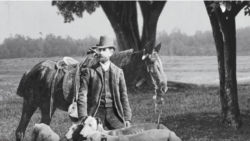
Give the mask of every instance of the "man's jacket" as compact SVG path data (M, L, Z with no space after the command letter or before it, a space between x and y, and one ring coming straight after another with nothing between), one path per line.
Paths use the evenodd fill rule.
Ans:
M103 84L104 80L102 74L103 76L101 65L98 63L89 68L82 68L80 71L81 75L80 76L80 85L79 94L77 102L78 108L78 115L81 119L81 117L90 115L93 116L95 115L100 105L101 96L102 90L104 86ZM123 72L124 71L112 63L110 64L111 78L111 82L110 91L113 97L114 105L117 112L122 121L127 121L127 120L131 121L131 117L132 115L131 110L128 99L127 92L126 84Z

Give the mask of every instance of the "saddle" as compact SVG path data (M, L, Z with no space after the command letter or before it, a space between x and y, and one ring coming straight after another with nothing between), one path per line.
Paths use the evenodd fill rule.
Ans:
M64 57L63 60L57 62L55 68L56 66L56 72L53 78L52 83L51 89L50 104L50 117L52 117L52 114L54 102L54 96L56 79L58 74L60 70L62 70L66 73L65 74L63 77L63 83L62 88L64 97L67 102L75 102L73 101L75 98L75 94L78 94L79 84L80 86L79 73L79 63L75 59L68 57Z
M69 103L74 103L77 98L78 98L78 94L80 85L80 75L79 71L80 67L87 67L91 64L94 59L94 55L86 59L85 60L85 61L80 63L76 60L70 57L64 57L63 60L57 62L55 67L57 68L52 83L51 93L50 104L50 116L52 116L52 112L53 108L54 98L55 84L56 78L60 70L61 72L61 69L64 73L62 87L63 95L65 100Z
M76 60L70 57L64 57L62 61L57 62L57 68L63 70L65 74L63 78L62 88L64 97L67 102L72 103L72 101L75 97L78 92L80 84L79 64L80 63Z

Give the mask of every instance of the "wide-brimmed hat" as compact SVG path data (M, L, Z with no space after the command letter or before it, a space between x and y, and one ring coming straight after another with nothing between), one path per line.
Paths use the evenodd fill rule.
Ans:
M95 44L97 45L95 46L90 47L92 48L96 47L96 49L105 48L113 48L115 51L116 47L114 45L113 39L107 36L101 36L100 39L99 44Z

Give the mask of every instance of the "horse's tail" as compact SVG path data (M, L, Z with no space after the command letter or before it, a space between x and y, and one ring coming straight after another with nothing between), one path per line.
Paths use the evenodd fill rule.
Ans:
M29 73L29 71L28 71L24 73L21 79L18 87L17 90L16 94L21 97L23 97L25 93L25 86L24 86L27 73Z
M55 72L55 62L54 62L47 60L48 61L43 61L34 66L33 68L25 73L24 74L21 79L19 85L17 89L17 93L16 94L21 97L26 98L30 97L34 98L38 96L36 93L38 92L39 93L43 91L47 91L51 83L50 83L52 79L51 80L54 70Z

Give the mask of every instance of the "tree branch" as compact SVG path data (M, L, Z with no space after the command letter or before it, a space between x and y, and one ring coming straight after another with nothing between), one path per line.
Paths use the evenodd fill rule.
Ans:
M232 2L232 6L234 6L232 9L232 13L234 17L237 16L237 15L241 10L243 8L247 5L248 5L249 1L243 1L242 3L238 4L234 1Z
M151 2L143 1L139 1L139 2L141 9L144 22L143 25L142 40L141 45L142 43L142 48L145 48L147 53L152 53L155 44L155 40L157 24L158 20L163 8L164 8L166 1L155 1Z

